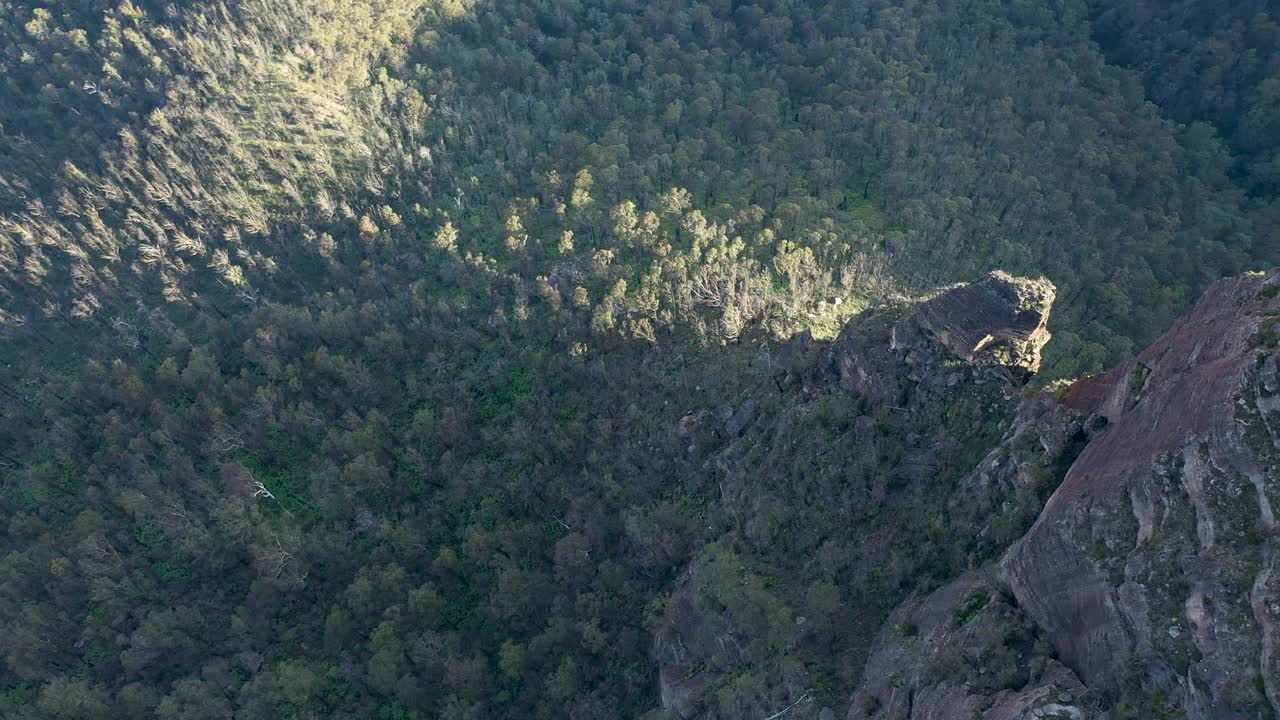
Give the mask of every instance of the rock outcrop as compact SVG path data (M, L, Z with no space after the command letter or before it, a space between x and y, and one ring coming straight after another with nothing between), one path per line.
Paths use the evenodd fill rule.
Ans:
M1023 535L1036 519L1049 495L1057 486L1070 463L1078 456L1092 430L1085 417L1062 404L1051 393L1041 392L1024 398L998 445L987 454L970 475L961 480L950 504L951 522L969 530L982 560L995 558Z
M905 387L930 389L939 385L953 386L975 371L997 368L1004 377L1018 385L1039 369L1041 350L1050 337L1046 326L1056 289L1048 280L1020 278L996 270L977 282L952 287L908 310L886 330L879 322L850 322L830 348L824 370L828 380L837 380L846 388L882 403L894 401Z
M671 717L683 720L706 716L701 705L705 694L714 694L720 685L738 675L749 662L749 645L760 639L732 625L731 616L713 607L720 604L708 596L706 585L716 570L703 562L695 562L677 582L666 602L666 626L656 634L653 655L658 664L659 697L663 708ZM776 679L776 685L756 687L749 693L736 697L732 703L719 706L719 717L767 717L794 700L810 696L802 667L786 669ZM793 633L798 633L802 626L793 624Z
M1028 534L1010 550L1001 565L1018 603L1045 631L1061 659L1091 685L1163 697L1191 718L1253 718L1280 712L1280 678L1273 638L1280 613L1274 510L1280 497L1277 469L1280 422L1280 383L1275 382L1277 317L1280 313L1280 271L1223 280L1210 288L1198 306L1130 364L1067 391L1063 401L1107 424L1106 430L1088 443Z
M744 401L688 411L674 427L690 458L699 461L715 479L716 511L736 528L736 538L748 553L725 566L703 548L672 587L653 634L662 706L675 717L769 717L798 702L787 714L797 720L825 716L804 663L796 659L836 634L810 623L808 590L789 587L787 568L765 581L755 573L775 571L759 561L781 531L789 542L819 547L826 540L784 526L806 515L844 535L875 526L874 509L891 515L916 493L931 493L929 507L942 516L949 498L939 487L953 487L1001 432L1023 393L1008 368L1030 372L1045 334L1043 324L1053 292L1049 283L993 274L972 286L953 287L928 302L884 306L851 320L833 343L823 343L803 333L786 342L769 361L771 376ZM989 537L983 558L990 560L1027 529L1048 492L1051 460L1010 455L1006 460L990 459L991 472L975 482L991 486L981 500L952 510ZM862 615L856 641L864 649L884 608L884 596L861 588L850 602ZM1049 401L1043 410L1019 421L1018 446L1039 444L1059 424L1049 417L1057 406ZM982 527L1015 485L1027 496L1026 509L1016 525ZM843 437L822 437L826 403L851 410ZM957 351L954 338L979 330L992 337L982 349ZM850 503L849 512L839 517L813 505L824 502ZM887 553L895 546L891 532L865 541ZM1009 618L993 603L990 622L1004 629ZM985 619L966 630L987 637ZM791 477L798 465L811 474L805 479ZM794 651L798 654L781 663L773 660ZM861 457L866 467L846 467ZM1019 343L1021 350L995 353ZM1027 326L1028 310L1039 313Z
M1210 288L1198 305L1130 364L1075 384L1056 397L1028 397L1008 433L962 487L989 502L1005 496L1011 504L1048 464L1070 462L1070 467L1032 526L997 563L898 609L881 634L850 705L848 718L941 718L1104 717L1107 706L1125 705L1127 716L1239 720L1280 716L1280 660L1276 646L1280 614L1280 574L1274 513L1280 492L1280 269L1221 281ZM973 669L941 657L981 658L985 646L976 630L943 621L947 616L979 618L999 603L990 598L976 615L975 587L1032 624L1039 647L1017 649L1017 662L1046 667L1042 675L1019 679L1019 691L993 692L974 679Z
M1027 718L1084 720L1084 713L1077 705L1087 690L1073 672L1049 656L1036 625L1005 597L999 583L981 573L970 573L924 598L908 601L895 610L879 636L864 670L864 680L852 698L847 720L970 720L978 716L988 720L1020 720Z
M1055 288L1048 280L1020 278L995 270L980 281L950 289L922 304L915 316L921 328L957 356L969 362L986 362L1029 374L1038 371L1041 350L1051 337L1047 329L1048 316L1055 297ZM895 344L901 341L896 336L904 330L895 330Z
M868 477L867 502L879 506L887 487L918 488L951 471L945 521L973 539L965 547L973 570L935 591L900 604L876 637L846 712L850 720L1089 718L1133 717L1240 720L1280 717L1280 552L1275 513L1280 504L1280 269L1220 281L1162 337L1125 366L1051 394L1017 387L1038 365L1053 287L994 273L979 283L953 288L916 307L897 306L852 321L829 347L806 338L796 341L776 390L797 386L819 398L836 383L856 393L859 414L846 425L856 452L870 451L890 420L896 442L895 463ZM720 604L707 605L685 580L672 596L671 622L654 650L662 669L663 704L679 716L700 717L698 697L725 685L749 660L741 651L757 640L720 607L739 587L721 588ZM806 412L803 402L793 411L755 420L755 409L725 407L717 416L719 490L748 543L767 541L769 525L754 520L769 509L754 499L752 466L743 462L755 433L777 443L795 441L787 426ZM801 697L810 685L794 663L789 669L726 716L769 714ZM956 416L1000 423L997 432L978 436L991 450L956 473L955 448L965 429ZM821 708L805 704L794 717L811 717ZM817 370L805 371L803 359L817 356Z
M671 596L668 617L673 623L655 638L653 655L659 667L659 692L662 707L678 718L688 717L694 701L700 692L722 679L726 671L742 661L742 648L727 622L718 614L704 609L694 589L693 574L699 570L692 567L679 581Z

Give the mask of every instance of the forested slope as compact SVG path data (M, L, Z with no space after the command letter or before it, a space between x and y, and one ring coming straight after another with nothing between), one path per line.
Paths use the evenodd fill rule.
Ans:
M861 309L902 312L920 295L995 267L1051 279L1059 291L1042 378L1073 377L1114 364L1160 333L1209 281L1274 259L1274 241L1241 185L1228 146L1206 125L1181 126L1148 101L1140 74L1107 64L1083 3L702 2L451 0L0 3L0 577L0 714L21 718L174 717L638 717L658 704L652 649L673 582L697 560L750 565L763 632L803 607L816 622L794 647L760 647L722 708L751 700L750 683L798 664L822 683L823 702L842 703L882 617L905 595L934 587L997 550L964 543L965 522L938 502L998 434L1004 395L930 408L947 433L942 470L928 484L891 481L915 433L894 402L786 377L787 354L814 353ZM706 449L691 453L681 417L751 400L762 417L792 420L749 459L772 506L747 525L710 457L733 439L704 427ZM871 436L846 437L862 416L875 419ZM895 550L895 562L879 568L868 548ZM819 344L783 344L807 329ZM790 513L800 494L815 514Z
M1108 0L1089 0L1093 36L1110 62L1137 71L1149 99L1170 119L1195 126L1193 132L1220 135L1232 155L1229 174L1249 195L1245 205L1259 254L1273 264L1280 261L1280 16L1272 3L1253 1L1224 3L1187 0L1176 2L1112 2Z
M1256 0L1228 3L1181 0L1174 2L1113 2L1109 0L1091 0L1088 4L1095 39L1111 62L1137 70L1151 99L1168 116L1182 123L1204 122L1214 125L1235 155L1235 173L1253 196L1274 197L1280 190L1280 179L1276 145L1280 127L1280 30L1275 9L1270 3Z

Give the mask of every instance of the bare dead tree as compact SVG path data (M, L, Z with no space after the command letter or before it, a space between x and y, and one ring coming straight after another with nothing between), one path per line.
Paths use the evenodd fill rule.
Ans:
M213 447L218 454L226 454L236 450L247 450L247 446L239 432L227 423L223 422L218 424L214 431L213 442Z
M237 291L237 297L246 305L252 307L256 307L258 302L257 292L250 288L242 288Z
M137 349L142 345L137 327L121 318L117 316L112 322L112 327L117 333L119 342L125 347L131 349Z
M277 560L277 568L273 579L278 579L287 566L289 562L293 560L293 555L284 549L282 544L278 538L275 539L278 551Z
M792 710L801 704L806 702L812 699L810 692L806 691L797 700L787 707L776 713L764 719L767 720L779 720L788 714Z

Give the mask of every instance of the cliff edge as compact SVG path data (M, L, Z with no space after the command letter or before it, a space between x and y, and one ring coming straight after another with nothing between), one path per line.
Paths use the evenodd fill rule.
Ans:
M1070 461L1069 469L1027 532L1010 545L999 562L964 576L925 597L902 604L882 629L851 702L848 718L1047 718L1126 717L1242 720L1280 716L1280 670L1276 647L1280 600L1275 513L1280 489L1280 269L1221 280L1165 334L1126 366L1076 383L1055 396L1042 394L1026 398L1010 431L962 487L1011 502L1029 467Z

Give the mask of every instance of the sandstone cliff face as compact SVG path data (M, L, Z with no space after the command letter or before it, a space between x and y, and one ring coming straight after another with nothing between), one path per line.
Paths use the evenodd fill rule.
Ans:
M1280 400L1277 396L1275 326L1280 310L1280 271L1224 280L1211 287L1197 307L1129 365L1068 390L1063 402L1107 422L1107 428L1086 446L1028 534L1009 551L1001 565L1020 606L1043 628L1062 660L1092 686L1162 696L1190 718L1254 718L1280 712L1280 685L1274 647L1275 627L1280 617L1280 584L1276 577L1274 506L1280 501L1277 461Z
M1131 363L1104 375L1079 381L1057 397L1028 397L1005 438L962 485L990 522L976 531L987 534L1002 515L987 506L998 501L1017 512L1020 489L1033 484L1046 466L1070 461L1070 469L1031 527L992 568L959 578L926 598L902 605L882 631L850 706L848 718L1046 717L1269 718L1280 715L1280 671L1275 644L1280 605L1274 512L1280 493L1280 270L1221 281L1208 290L1199 305ZM1003 599L1009 612L1033 625L1039 646L1017 648L1015 662L1052 669L1027 679L1016 694L983 688L971 667L938 661L949 653L981 659L986 645L979 632L937 620L966 614L976 587ZM908 638L899 630L905 623L918 631ZM999 603L991 599L975 619Z

